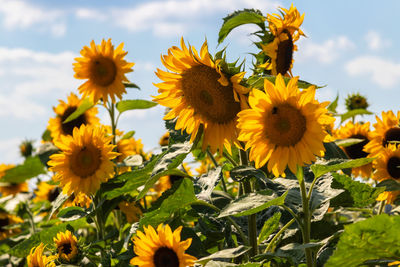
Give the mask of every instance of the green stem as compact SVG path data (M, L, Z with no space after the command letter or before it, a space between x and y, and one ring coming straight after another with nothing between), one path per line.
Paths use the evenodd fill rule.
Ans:
M235 166L234 167L240 166L239 165L233 158L233 157L224 151L223 154L224 157L231 163L233 163L231 164Z
M275 235L266 248L264 252L265 253L266 253L270 250L272 246L281 234L289 227L290 227L291 224L294 224L292 223L296 221L294 218L290 220L286 225L282 227L280 231Z
M302 167L298 166L297 174L297 178L299 182L301 194L303 211L303 225L302 230L303 244L307 244L310 243L311 220L311 216L309 208L309 200L307 196L307 190L305 184L304 176ZM306 262L308 267L313 267L314 265L312 254L312 252L310 248L306 248L305 250ZM311 195L311 192L309 192L309 195Z
M219 166L218 163L210 151L208 147L206 150L206 152L208 156L211 160L216 168ZM222 175L221 181L223 190L225 191L223 192L227 192L227 187L225 183L224 177Z
M251 249L249 252L249 256L252 257L258 254L257 233L256 213L248 216L248 233ZM244 194L248 194L252 192L252 188L251 181L250 179L245 179L243 182ZM248 157L246 151L240 149L240 158L241 164L247 166L249 162L248 161Z
M97 205L100 203L100 202L97 196L96 195L93 199L94 203L95 215L95 221L97 221L96 228L97 226L98 235L100 239L100 240L104 240L105 236L104 221L103 223L102 214L102 208Z
M301 229L303 228L303 225L300 218L293 212L293 210L285 205L282 205L282 206L285 210L289 212L296 221Z
M383 214L382 213L386 204L386 200L384 200L380 202L379 209L377 215Z

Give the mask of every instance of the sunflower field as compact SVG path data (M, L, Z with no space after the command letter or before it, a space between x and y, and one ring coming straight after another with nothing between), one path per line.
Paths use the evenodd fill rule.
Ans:
M27 139L19 147L24 163L16 165L0 164L0 266L48 267L53 266L140 266L144 267L227 266L253 267L258 266L400 266L400 146L400 112L383 111L372 125L362 116L369 114L367 98L357 92L346 97L346 113L337 113L338 97L330 102L321 102L316 99L316 91L325 89L291 73L297 48L296 42L306 36L301 28L305 16L292 5L287 9L282 7L270 15L254 9L239 10L224 18L218 36L219 44L237 27L246 24L256 25L256 48L250 70L245 69L244 62L227 62L226 48L214 54L209 53L207 40L199 49L192 46L184 38L162 52L161 59L164 68L155 70L154 85L159 91L151 100L125 99L126 90L136 90L140 87L127 79L126 74L134 70L134 63L129 61L123 43L114 46L110 38L84 46L73 64L74 77L82 82L77 90L55 104L39 146ZM165 133L159 140L159 152L146 151L134 130L123 132L118 127L119 118L131 110L152 108L157 105L165 107ZM110 125L102 125L98 116L100 109L110 116Z

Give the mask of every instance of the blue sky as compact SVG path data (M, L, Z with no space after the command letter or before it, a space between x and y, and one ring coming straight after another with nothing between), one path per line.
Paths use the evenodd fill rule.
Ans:
M229 59L247 59L247 66L252 65L248 53L256 51L248 35L255 29L250 26L243 26L234 31L221 46L217 48L217 36L223 17L235 10L246 8L258 8L265 14L275 12L278 6L290 7L291 1L229 0L220 1L202 0L130 1L126 0L114 1L99 0L95 1L0 0L0 126L0 163L17 163L22 160L18 154L18 144L26 138L38 140L45 129L49 118L54 116L52 107L58 104L58 99L65 99L70 92L77 92L77 87L83 82L73 78L72 64L82 48L93 40L98 44L102 38L112 38L114 45L124 41L128 61L135 62L134 72L127 77L140 86L142 91L130 90L125 99L149 99L157 93L154 85L158 80L154 73L157 68L161 68L160 55L166 53L169 47L179 44L181 36L198 49L207 37L211 54L226 45ZM295 53L293 74L312 83L328 86L318 91L319 100L333 100L339 92L340 97L339 110L343 111L344 98L348 93L359 92L367 96L371 105L370 110L379 113L383 110L399 110L398 97L400 90L400 54L397 48L400 44L396 21L400 1L385 1L385 6L377 1L320 1L295 1L294 5L306 16L302 27L307 36L298 42L299 51ZM156 147L160 136L164 133L162 117L163 107L158 107L145 111L131 111L122 115L119 126L123 131L136 130L135 138L142 138L146 151ZM105 123L107 116L102 112L100 116ZM368 120L374 121L373 115Z

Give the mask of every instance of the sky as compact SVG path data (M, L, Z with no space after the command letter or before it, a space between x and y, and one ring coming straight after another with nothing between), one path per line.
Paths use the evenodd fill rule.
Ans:
M290 8L291 1L259 0L193 0L181 1L177 0L117 1L100 0L94 1L0 0L0 163L13 164L20 163L23 159L19 156L18 145L25 139L39 140L47 126L49 118L54 116L53 108L60 99L65 100L71 91L78 94L77 88L85 81L73 78L72 64L82 48L93 40L98 44L103 39L111 38L115 47L123 41L127 61L135 63L134 71L126 76L129 80L139 85L141 90L129 89L124 99L142 99L151 100L151 96L158 93L153 83L160 82L154 73L158 67L164 70L159 56L166 53L171 46L178 46L181 37L198 49L207 38L211 55L226 46L229 61L246 60L246 66L251 67L251 52L257 52L252 42L253 37L249 36L256 28L249 24L235 29L221 45L217 46L218 32L225 16L234 11L249 8L259 9L263 14L276 13L278 7ZM301 14L306 13L302 28L308 37L297 42L298 50L294 55L293 74L303 80L326 87L318 90L317 96L320 101L334 100L339 94L339 111L344 112L344 99L350 93L359 93L367 97L370 104L369 110L377 114L388 110L399 111L400 75L400 39L396 23L400 2L395 0L383 2L366 0L348 0L328 1L309 0L293 2ZM165 131L163 117L164 107L158 106L147 110L128 111L121 116L119 128L125 131L136 130L135 137L142 139L145 151L153 150L157 147L159 139ZM99 106L101 120L107 124L107 114ZM366 116L366 120L375 121L374 116Z

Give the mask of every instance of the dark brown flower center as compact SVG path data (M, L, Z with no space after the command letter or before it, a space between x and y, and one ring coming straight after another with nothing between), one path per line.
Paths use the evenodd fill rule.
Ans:
M215 69L204 65L198 65L184 71L182 75L181 85L185 97L191 106L194 108L195 112L212 122L221 124L228 123L235 119L237 114L240 110L240 104L234 100L233 89L232 85L224 86L218 82L221 76Z
M368 156L368 153L364 152L363 150L364 146L370 141L363 135L359 134L354 134L356 135L351 135L349 138L363 139L365 141L359 142L361 143L354 144L350 146L344 147L344 149L349 158L354 159L363 158Z
M293 55L293 48L294 46L291 34L286 30L285 30L279 35L286 35L287 39L283 41L279 42L277 52L276 64L276 68L277 74L280 74L285 75L290 69L292 63Z
M270 141L274 144L280 146L292 146L296 144L301 140L303 136L306 131L306 119L301 112L301 111L287 103L283 103L275 106L266 114L265 129L265 134Z
M160 247L155 253L153 257L154 265L157 267L179 267L179 259L175 251L167 247Z
M60 117L61 117L61 127L64 135L72 135L73 131L74 128L77 127L79 128L82 124L86 124L87 122L85 114L83 114L78 117L77 118L66 123L63 123L72 113L76 111L77 107L73 106L69 106L65 111Z
M386 132L383 140L382 143L383 146L387 146L388 145L390 141L396 141L400 142L400 129L399 127L396 127L392 128L387 131Z
M55 200L57 198L61 191L59 187L55 187L49 191L47 195L47 198L49 202L51 202Z
M105 57L98 57L92 61L90 69L91 79L96 85L103 86L107 86L111 85L114 81L116 77L117 72L117 68L114 61L112 59Z
M70 243L64 243L66 244L62 244L60 247L60 251L68 256L72 251L72 248Z
M81 178L86 178L94 174L99 169L101 162L101 150L96 147L92 145L87 145L89 146L84 146L78 151L72 154L70 158L70 167L73 173Z
M390 176L394 178L395 179L399 179L400 177L400 158L398 157L390 157L387 163L387 170Z
M7 231L5 230L4 227L9 225L10 222L8 217L5 218L1 219L0 220L0 233L3 232Z

